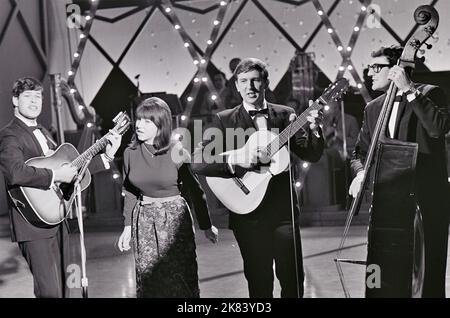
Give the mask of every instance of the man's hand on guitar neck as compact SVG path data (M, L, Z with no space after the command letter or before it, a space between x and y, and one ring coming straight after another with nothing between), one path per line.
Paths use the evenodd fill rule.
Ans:
M112 130L109 131L111 132L107 135L108 143L105 150L105 154L109 159L113 159L115 155L115 154L119 148L121 143L122 135L118 134L116 131Z
M77 168L69 164L65 164L59 168L53 170L53 181L55 182L64 183L68 183L72 182L75 177L77 173Z
M321 126L323 122L323 111L321 110L311 110L307 116L306 118L307 120L310 124L309 126L314 135L318 138L320 138L319 129ZM312 106L313 102L312 100L309 100L309 106Z

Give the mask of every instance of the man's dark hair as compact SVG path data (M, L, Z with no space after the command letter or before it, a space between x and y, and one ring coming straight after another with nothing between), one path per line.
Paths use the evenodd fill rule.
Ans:
M261 75L264 81L267 81L268 77L267 65L262 61L256 58L246 58L241 61L236 68L233 75L236 80L239 73L245 73L253 70L257 70Z
M237 66L241 61L241 59L236 57L234 58L232 58L229 63L229 68L231 72L234 72Z
M14 82L12 92L12 96L15 97L19 97L22 92L30 90L37 91L42 91L43 89L42 83L36 79L32 77L25 77L18 79Z
M398 60L401 56L403 51L403 47L392 45L394 46L386 47L382 47L376 51L372 52L371 56L374 57L384 56L388 59L389 63L391 66L396 65Z

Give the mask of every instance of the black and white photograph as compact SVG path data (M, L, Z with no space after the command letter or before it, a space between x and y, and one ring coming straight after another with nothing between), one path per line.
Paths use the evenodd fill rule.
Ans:
M301 299L392 298L450 298L449 239L450 189L450 0L0 0L0 298L86 298L171 299L169 303L155 303L171 312L206 315L241 312L274 313L284 304L297 305Z

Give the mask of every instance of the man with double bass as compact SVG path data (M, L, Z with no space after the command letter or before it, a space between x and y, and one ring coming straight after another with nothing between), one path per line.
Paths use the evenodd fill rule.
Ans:
M422 297L445 297L445 287L449 216L450 211L448 178L446 164L445 134L450 130L450 116L447 101L442 89L436 86L411 82L410 75L404 68L396 65L403 51L402 46L382 47L373 53L368 75L373 79L372 90L386 91L392 81L399 90L394 102L386 133L391 138L403 141L418 143L418 152L415 170L415 194L421 213L423 221L425 253L425 267ZM351 161L352 170L356 175L351 184L349 192L354 198L361 189L361 184L364 173L363 166L386 94L384 94L368 103L365 109L363 123ZM406 297L401 292L397 292L399 286L380 286L386 291L382 294L378 293L366 292L366 296L383 297ZM380 275L402 275L398 272L389 274L389 268L381 268ZM378 235L378 242L369 242L369 246L374 246L387 238ZM383 213L393 213L396 211L383 211ZM397 189L390 189L393 195Z

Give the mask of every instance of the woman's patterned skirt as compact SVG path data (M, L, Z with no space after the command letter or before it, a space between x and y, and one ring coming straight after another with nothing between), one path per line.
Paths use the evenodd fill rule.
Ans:
M133 212L132 233L136 270L136 286L138 298L199 298L199 291L195 242L191 214L187 203L180 195L168 198L156 198L149 201L145 199L137 204Z

